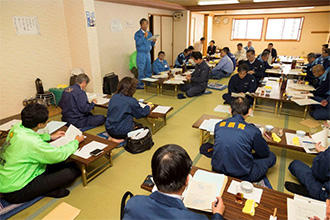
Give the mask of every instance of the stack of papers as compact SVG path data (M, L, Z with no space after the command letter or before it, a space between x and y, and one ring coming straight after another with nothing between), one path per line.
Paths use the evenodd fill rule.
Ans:
M172 79L165 81L164 84L173 84L176 85L183 84L185 83L181 80L177 80L173 78Z
M194 176L191 181L188 185L186 193L183 201L185 206L188 208L210 212L212 212L212 202L216 201L216 197L221 197L227 182L227 178L225 175L201 170L197 170Z
M83 147L83 148L77 150L74 154L75 155L82 158L87 159L90 157L91 157L90 152L95 151L93 150L99 149L101 150L107 147L109 145L105 144L95 141L93 141L91 142Z
M21 120L14 119L6 123L1 125L0 127L0 131L7 131L11 129L13 125L15 125L17 123L21 122Z
M66 122L56 121L50 121L44 129L40 129L36 132L39 134L43 134L46 133L51 134L62 127L66 125Z
M229 109L230 111L230 106L221 105L217 105L214 109L215 113L216 112L231 113L230 112Z
M307 91L315 91L315 88L314 87L310 85L300 84L292 84L288 87L298 90Z
M50 142L51 145L55 147L59 147L67 144L74 140L76 136L81 136L82 134L82 133L79 129L72 125L70 125L65 134L65 136L61 137L56 140L52 142Z
M201 125L200 124L199 129L205 130L210 132L211 136L212 135L214 134L215 126L218 122L222 121L222 119L205 119Z
M97 104L102 105L108 103L110 100L110 98L103 98L107 95L106 94L102 94L92 93L86 92L87 97L89 102L92 102L93 99L96 99L97 100Z
M310 218L316 216L320 219L326 219L326 203L324 202L308 198L302 196L294 195L294 199L287 198L287 210L288 220L305 220Z
M152 112L152 113L156 113L165 114L172 108L168 106L157 106Z
M246 199L252 199L259 204L262 196L263 190L259 188L254 187L252 192L248 193L243 193L243 197ZM229 187L228 188L227 192L232 194L236 195L236 189L239 184L240 186L240 182L233 180L232 181Z
M303 106L317 104L318 104L319 106L320 102L318 102L312 99L308 99L307 97L307 99L297 98L291 98L291 102L292 101L301 106Z
M232 92L231 95L231 97L246 97L246 95L248 95L252 97L253 97L253 94L249 92L243 93L236 93Z
M153 82L159 81L157 80L159 79L152 78L143 78L142 81Z
M161 78L167 78L168 77L167 72L169 71L165 71L164 74L158 75L152 75L152 78L158 79ZM163 73L162 71L161 73ZM165 74L165 72L166 72L166 73Z

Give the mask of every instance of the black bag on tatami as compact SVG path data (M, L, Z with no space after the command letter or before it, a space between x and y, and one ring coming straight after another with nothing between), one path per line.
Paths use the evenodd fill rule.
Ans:
M144 127L144 129L148 129L148 133L142 138L138 139L126 138L126 142L124 146L125 150L133 154L136 154L141 153L147 150L150 150L154 144L153 140L152 139L152 135L149 128L148 127Z

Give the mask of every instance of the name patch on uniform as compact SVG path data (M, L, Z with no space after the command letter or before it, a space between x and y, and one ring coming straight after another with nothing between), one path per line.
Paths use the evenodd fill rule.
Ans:
M73 88L70 88L70 87L64 90L67 92L69 92L73 91Z
M238 129L245 130L245 126L247 125L240 123L238 123L237 128ZM229 122L227 125L228 128L235 128L236 123L234 122ZM221 122L219 125L219 127L224 127L226 126L226 122Z

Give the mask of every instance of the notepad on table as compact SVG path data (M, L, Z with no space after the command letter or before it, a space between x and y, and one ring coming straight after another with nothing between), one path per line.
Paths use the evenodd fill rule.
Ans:
M321 201L319 201L304 197L295 195L293 199L287 198L287 212L288 220L305 220L310 218L311 217L317 216L321 219L325 219L326 217L326 203Z
M153 82L159 81L157 80L159 79L152 78L143 78L142 81Z
M205 119L199 127L199 129L205 130L210 132L212 136L214 134L215 126L218 122L222 121L222 119Z
M76 137L77 136L81 136L82 134L82 133L79 129L72 125L71 124L65 133L65 136L61 137L54 141L50 142L51 145L55 147L59 147L67 144L74 140Z
M172 108L168 106L157 106L152 112L152 113L156 113L165 114Z

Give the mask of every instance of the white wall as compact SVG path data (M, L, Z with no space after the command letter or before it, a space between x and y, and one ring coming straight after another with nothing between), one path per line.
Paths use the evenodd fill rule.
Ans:
M204 16L203 14L195 13L191 13L192 18L195 18L196 19L195 26L195 42L192 43L192 44L199 40L201 39L199 38L206 37L205 35L204 37Z

